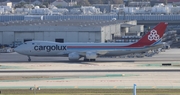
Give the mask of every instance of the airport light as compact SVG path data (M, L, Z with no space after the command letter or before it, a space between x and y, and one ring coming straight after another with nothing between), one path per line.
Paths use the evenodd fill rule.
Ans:
M34 95L36 95L36 91L41 89L39 88L41 87L37 87L35 84L34 87L30 87L30 90L33 91Z
M133 95L136 95L136 84L134 84L133 87Z

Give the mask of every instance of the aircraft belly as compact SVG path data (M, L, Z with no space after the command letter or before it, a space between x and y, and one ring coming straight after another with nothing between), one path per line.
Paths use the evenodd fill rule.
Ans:
M127 55L128 54L142 52L147 51L147 49L136 49L132 50L120 50L114 51L110 51L103 55L101 56L114 56Z
M59 56L58 53L60 52L56 51L50 51L52 52L43 51L34 51L36 52L32 52L28 55L31 56Z

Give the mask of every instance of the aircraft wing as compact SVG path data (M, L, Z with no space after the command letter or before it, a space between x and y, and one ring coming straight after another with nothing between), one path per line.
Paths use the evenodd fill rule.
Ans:
M88 51L90 50L86 51L76 51L76 54L77 52L80 56L85 57L87 52L90 53L96 53L98 55L103 55L109 52L111 50L94 50ZM66 51L58 53L58 55L60 55L69 56L67 55L73 52L70 51ZM113 51L113 50L112 49L112 51Z
M93 50L95 51L82 51L78 52L79 54L80 55L84 57L85 57L87 52L92 53L96 53L98 55L103 55L109 52L109 50L97 50L99 51Z

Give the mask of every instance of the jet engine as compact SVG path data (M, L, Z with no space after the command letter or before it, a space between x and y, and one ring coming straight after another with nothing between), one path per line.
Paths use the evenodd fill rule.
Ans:
M93 52L86 52L86 59L96 59L97 57L97 53Z
M78 53L70 53L68 56L69 60L71 61L75 61L79 60L80 56Z

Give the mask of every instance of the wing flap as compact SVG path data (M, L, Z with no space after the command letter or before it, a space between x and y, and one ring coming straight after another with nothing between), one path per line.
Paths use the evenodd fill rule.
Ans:
M85 57L86 56L86 52L90 52L95 53L98 55L104 55L110 51L105 50L101 50L99 51L82 51L78 52L80 56Z

